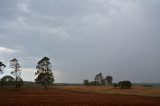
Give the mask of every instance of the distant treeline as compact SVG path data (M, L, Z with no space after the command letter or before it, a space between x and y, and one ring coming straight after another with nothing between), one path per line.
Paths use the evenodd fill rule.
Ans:
M150 87L160 87L160 83L133 83L133 86L137 86Z

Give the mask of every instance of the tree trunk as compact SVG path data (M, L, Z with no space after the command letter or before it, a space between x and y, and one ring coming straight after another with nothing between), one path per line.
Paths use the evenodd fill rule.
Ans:
M44 86L46 90L47 89L47 85L45 80L44 82Z
M17 87L17 81L18 77L16 77L15 84L16 89Z

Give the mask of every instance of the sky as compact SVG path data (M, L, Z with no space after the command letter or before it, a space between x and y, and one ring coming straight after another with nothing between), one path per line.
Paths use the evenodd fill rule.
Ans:
M132 82L141 82L156 83L160 82L160 15L160 0L0 0L0 61L4 62L7 66L4 70L4 74L0 74L0 78L10 73L9 62L13 57L18 59L22 69L22 79L28 81L34 81L37 62L45 56L49 57L51 62L55 79L55 82L68 83L82 83L84 79L94 80L95 75L101 72L104 77L111 75L113 78L113 82L116 82L124 80L129 80Z

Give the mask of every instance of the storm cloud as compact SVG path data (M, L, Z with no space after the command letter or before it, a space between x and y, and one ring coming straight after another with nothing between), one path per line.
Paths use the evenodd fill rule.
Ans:
M46 56L50 57L53 65L53 69L56 82L65 82L80 83L85 79L93 80L94 77L97 73L102 72L104 76L109 75L113 76L114 81L125 80L129 80L133 82L160 82L160 30L160 0L44 0L0 0L0 60L5 62L9 67L9 60L15 57L18 59L23 69L22 76L25 80L33 81L34 77L35 67L37 63L42 57Z

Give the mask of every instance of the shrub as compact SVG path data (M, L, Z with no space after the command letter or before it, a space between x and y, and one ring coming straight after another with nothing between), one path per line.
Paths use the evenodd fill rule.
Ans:
M114 83L113 86L115 88L117 88L118 84L117 86L117 83Z
M21 88L23 85L23 80L20 78L17 79L17 81L11 76L7 75L3 77L0 82L0 86L3 87L7 87L14 88L12 87Z
M15 81L13 77L8 75L7 75L3 77L0 82L1 87L14 87L15 83L13 82Z

